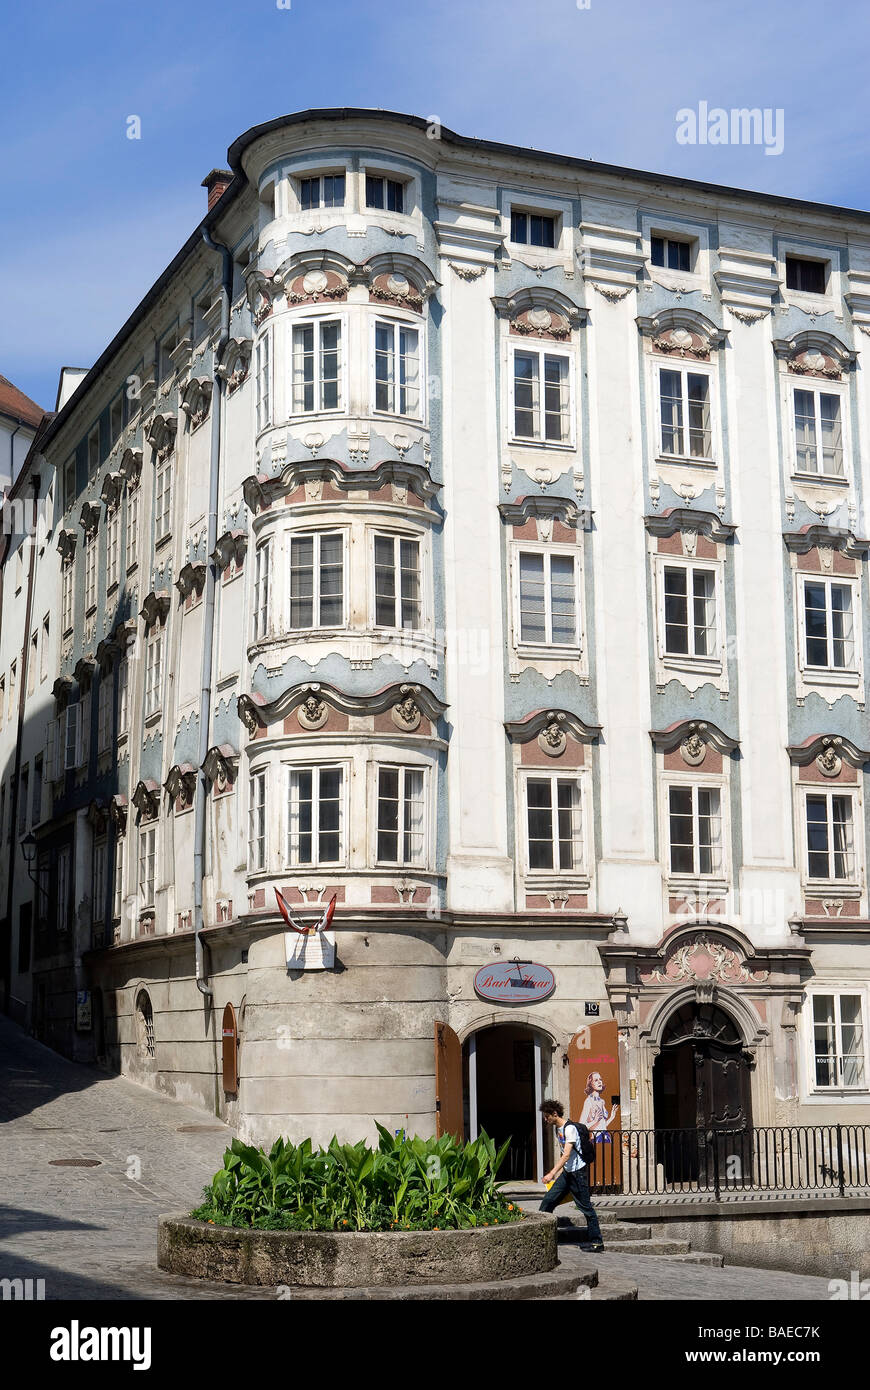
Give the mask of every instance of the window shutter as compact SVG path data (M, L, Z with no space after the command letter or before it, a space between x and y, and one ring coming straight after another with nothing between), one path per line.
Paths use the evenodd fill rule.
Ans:
M49 722L47 730L45 758L45 769L49 781L56 781L56 757L57 721L53 717Z

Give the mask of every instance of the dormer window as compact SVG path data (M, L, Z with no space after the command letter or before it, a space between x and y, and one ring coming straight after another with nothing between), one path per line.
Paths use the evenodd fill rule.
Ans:
M511 239L513 243L545 248L554 248L556 243L556 218L528 211L518 210L511 208Z
M823 296L827 291L827 262L794 256L788 254L785 259L786 267L786 285L788 289Z
M405 213L405 184L400 181L383 176L367 174L365 184L366 207L400 213Z
M344 208L346 177L343 172L334 174L299 179L299 201L301 210L305 211L318 208Z
M650 239L652 265L678 271L691 272L693 256L693 242L660 236L652 235Z

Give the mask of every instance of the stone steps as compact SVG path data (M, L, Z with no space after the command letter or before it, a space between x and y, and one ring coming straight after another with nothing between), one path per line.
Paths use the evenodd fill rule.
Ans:
M430 1285L379 1286L320 1289L294 1287L292 1293L293 1301L425 1301L500 1301L562 1299L592 1300L598 1286L598 1273L596 1269L581 1271L561 1263L556 1269L549 1272L489 1282ZM623 1299L632 1297L622 1285L609 1295L610 1282L602 1286L601 1298L613 1297Z
M668 1238L661 1227L654 1229L649 1223L621 1221L619 1213L607 1209L597 1210L606 1253L640 1255L652 1257L666 1257L684 1262L723 1267L724 1256L692 1250L690 1242ZM578 1246L586 1229L585 1217L572 1205L564 1204L556 1209L559 1244ZM537 1210L538 1203L526 1196L517 1203L525 1210Z

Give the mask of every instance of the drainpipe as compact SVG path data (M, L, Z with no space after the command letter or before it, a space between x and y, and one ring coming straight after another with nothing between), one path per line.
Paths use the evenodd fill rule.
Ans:
M201 994L211 998L213 990L207 982L202 935L203 927L203 881L205 870L206 830L206 778L202 767L209 749L216 580L216 563L212 557L217 543L217 516L219 497L221 430L224 390L224 381L218 370L229 335L233 265L231 251L224 245L214 240L208 230L203 229L203 240L208 247L222 255L221 308L220 336L213 353L211 423L209 509L207 535L207 559L203 605L203 624L199 729L200 737L195 801L194 890L194 920L196 983Z

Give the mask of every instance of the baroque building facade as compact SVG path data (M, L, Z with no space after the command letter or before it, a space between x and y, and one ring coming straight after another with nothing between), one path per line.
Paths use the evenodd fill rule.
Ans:
M395 1129L513 1132L516 1173L530 1176L542 1153L535 1101L549 1092L573 1104L597 1066L613 1066L612 1124L629 1128L868 1122L867 677L868 392L864 361L870 329L870 218L864 214L656 176L469 139L390 112L339 110L296 114L247 131L208 179L209 213L36 443L27 466L52 486L53 511L35 574L54 594L50 679L34 685L28 716L44 734L39 816L30 821L33 887L16 857L14 875L33 904L33 951L19 955L16 912L8 919L7 991L41 1037L225 1115L254 1139L374 1135L375 1118ZM311 923L335 895L334 963L316 971L298 941L288 948L276 888L299 922ZM224 1031L235 1058L222 1070Z

